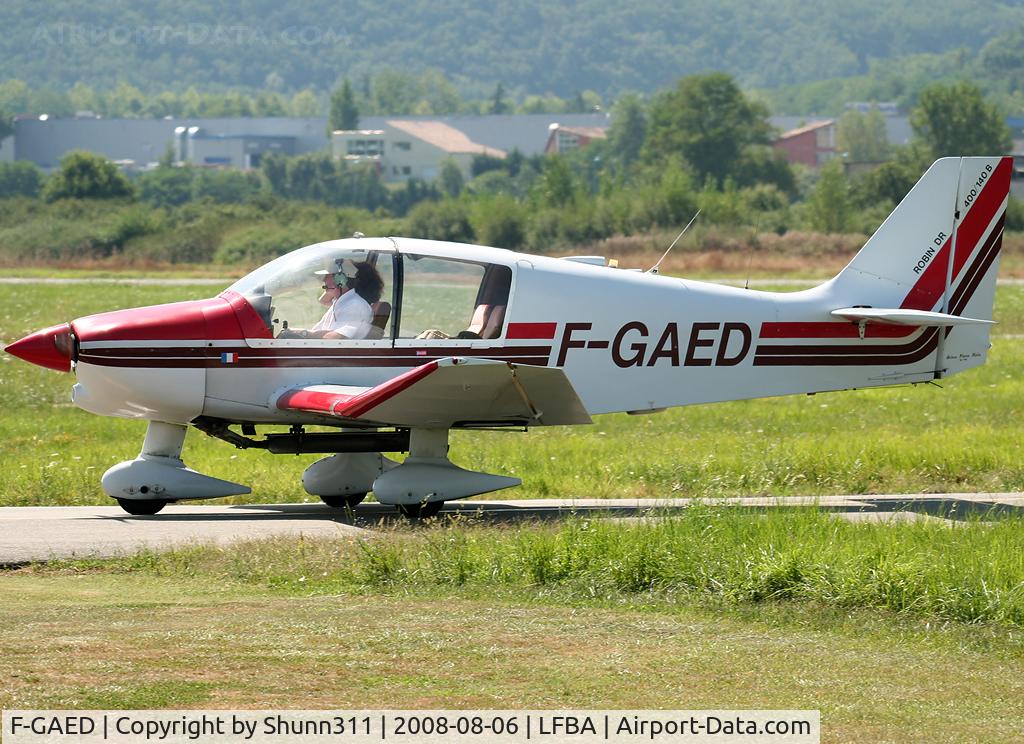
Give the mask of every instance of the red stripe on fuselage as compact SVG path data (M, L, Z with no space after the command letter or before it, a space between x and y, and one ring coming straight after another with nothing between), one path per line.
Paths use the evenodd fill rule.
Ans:
M509 323L507 328L506 335L506 339L553 339L556 333L557 323L551 322L522 323Z
M858 324L850 322L826 322L776 322L762 323L759 337L777 339L812 338L859 338ZM908 336L917 330L917 326L909 326L889 324L871 324L865 328L865 338L900 338Z
M915 340L905 344L864 346L816 346L810 345L796 346L758 345L753 366L836 366L898 364L903 365L917 362L933 352L938 344L938 328L928 328ZM951 313L958 316L962 313L998 256L1002 243L1003 221L1002 217L994 227L982 249L965 273L964 278L951 298ZM947 335L952 329L946 328Z

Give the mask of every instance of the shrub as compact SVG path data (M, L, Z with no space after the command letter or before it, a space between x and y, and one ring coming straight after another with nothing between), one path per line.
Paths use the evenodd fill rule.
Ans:
M216 262L226 264L242 263L248 265L258 265L303 246L319 242L333 237L333 232L314 224L279 224L267 222L246 227L225 237L215 252L213 257Z
M196 171L190 168L160 167L141 175L136 181L136 186L141 200L155 206L164 207L179 206L189 201L192 197L192 189Z
M34 198L39 195L43 178L41 170L32 163L25 161L17 161L13 162L0 163L0 198L25 197Z
M192 198L197 200L208 199L218 203L241 203L256 195L260 189L260 182L257 175L232 170L216 171L201 170L192 182Z
M440 202L424 202L415 207L410 213L406 222L406 228L410 237L459 242L472 242L476 237L470 220L469 209L465 202L448 199Z
M510 249L519 249L526 241L526 209L509 196L496 196L496 197L478 202L473 212L472 225L479 241L487 245Z
M1024 200L1019 199L1011 196L1007 208L1005 226L1006 230L1024 231Z
M44 198L48 201L54 201L60 199L128 199L133 197L134 193L130 183L111 161L99 155L83 151L73 151L62 157L60 170L47 181L43 191Z

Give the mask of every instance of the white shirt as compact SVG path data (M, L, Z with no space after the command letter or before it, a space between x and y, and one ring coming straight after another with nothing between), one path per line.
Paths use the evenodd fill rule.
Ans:
M365 339L369 334L372 326L373 312L369 304L354 290L349 290L331 304L323 316L312 328L313 331L321 331L336 332L349 339Z

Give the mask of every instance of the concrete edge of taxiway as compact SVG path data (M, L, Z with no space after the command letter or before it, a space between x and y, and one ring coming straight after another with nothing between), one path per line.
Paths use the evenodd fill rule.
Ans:
M117 506L0 507L0 568L56 559L117 557L145 550L160 550L192 544L226 545L236 541L287 536L360 539L386 534L380 527L404 521L393 507L375 503L363 503L350 513L318 503L227 505L223 504L171 504L156 516L130 516ZM805 497L748 497L699 500L706 504L716 504L757 510L816 507L849 519L879 521L939 519L952 524L971 518L992 519L1024 515L1024 493L906 494ZM691 499L578 499L496 500L456 501L446 504L438 516L471 518L477 523L494 524L563 519L572 514L591 514L631 520L651 517L651 512L683 510L696 503Z

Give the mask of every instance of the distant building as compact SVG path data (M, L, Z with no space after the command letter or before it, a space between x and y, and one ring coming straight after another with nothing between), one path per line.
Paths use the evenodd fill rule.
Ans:
M885 115L886 136L889 143L893 145L904 145L909 143L912 137L912 130L908 117L899 115ZM769 118L769 123L776 129L787 133L792 130L822 122L832 120L825 117L785 116L774 116Z
M549 128L549 134L545 150L545 154L562 154L585 146L595 139L603 139L607 137L607 126L568 126L557 123L552 123Z
M263 152L282 150L294 155L323 150L327 147L326 118L254 117L163 119L104 119L94 118L60 119L32 117L15 120L14 159L31 161L46 171L58 168L62 157L71 150L86 150L142 168L158 161L168 148L173 148L178 159L190 163L240 168L256 167Z
M290 156L298 153L298 140L296 136L237 134L214 134L198 126L188 127L180 126L175 128L174 147L174 160L192 165L252 169L259 168L264 155L272 153Z
M832 119L826 119L784 132L774 143L774 147L784 152L790 164L801 164L812 167L819 167L838 155L836 147L836 122Z
M1024 117L1011 117L1007 121L1013 136L1011 152L1014 162L1011 184L1011 193L1015 198L1024 199Z
M0 159L29 160L45 170L56 169L66 152L84 149L125 164L125 168L142 169L154 164L172 147L177 160L203 166L256 168L269 151L293 155L331 150L325 117L252 117L132 119L101 119L82 111L78 118L21 117L15 121L14 139L0 143ZM403 136L420 138L429 145L434 138L439 148L464 161L462 149L476 152L517 150L527 156L544 154L550 135L550 126L556 119L562 127L606 129L609 121L607 114L559 114L447 116L361 117L361 131L382 131L407 126ZM415 168L418 164L406 161L398 166ZM452 130L461 134L465 141L458 140Z
M335 131L332 135L332 150L334 157L355 163L371 162L375 164L383 180L387 182L398 182L416 178L431 181L438 177L442 164L449 159L456 163L467 179L470 175L472 160L475 155L486 155L503 158L507 155L505 151L472 141L465 133L442 121L424 120L389 119L382 129L347 130Z
M389 121L413 122L422 121L441 122L461 132L472 142L509 153L515 150L526 156L541 155L545 153L552 123L558 122L562 126L607 129L610 119L608 113L586 113L582 114L529 114L479 115L360 117L360 127L369 130L381 130L386 128Z
M873 108L877 108L882 115L888 117L898 116L900 112L898 104L894 102L848 102L844 106L845 110L853 110L862 113L869 113Z

